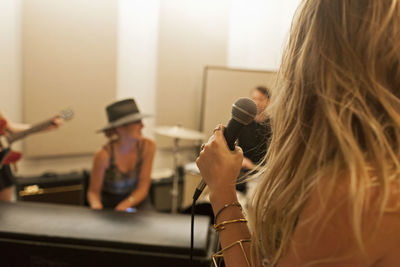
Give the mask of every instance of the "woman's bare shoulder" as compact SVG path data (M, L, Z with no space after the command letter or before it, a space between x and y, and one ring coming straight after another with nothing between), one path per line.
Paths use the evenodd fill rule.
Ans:
M353 204L354 197L351 193L349 183L343 183L331 190L319 187L315 190L306 204L299 218L294 237L294 241L288 254L284 259L297 263L302 263L327 259L337 262L338 266L371 266L382 261L387 264L377 266L391 266L394 255L400 255L400 208L400 192L398 183L389 184L387 201L384 206L379 205L383 190L378 186L369 188L365 191L363 203L359 210ZM357 241L354 225L354 212L361 212L360 231L365 254L364 255Z
M149 151L154 152L156 147L156 144L154 140L146 137L143 137L142 141L144 146L144 150L147 151Z
M110 145L108 144L106 144L100 148L95 154L94 158L96 163L105 163L109 161L110 155Z
M399 263L400 247L400 197L399 182L392 182L389 186L388 200L386 204L381 218L370 216L370 220L377 220L376 230L374 227L373 230L371 240L368 245L372 255L374 252L378 258L376 262L376 266L398 266Z
M142 140L145 144L151 144L155 146L155 141L152 139L147 137L143 137Z

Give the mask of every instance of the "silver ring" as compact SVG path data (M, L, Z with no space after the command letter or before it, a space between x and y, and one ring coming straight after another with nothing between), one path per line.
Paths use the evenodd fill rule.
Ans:
M200 152L201 151L204 149L205 145L205 143L203 143L200 148Z

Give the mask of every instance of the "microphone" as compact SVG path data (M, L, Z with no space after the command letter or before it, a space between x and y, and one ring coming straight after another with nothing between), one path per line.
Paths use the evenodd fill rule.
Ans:
M249 98L242 97L236 100L232 107L232 117L228 123L227 127L225 128L224 135L229 149L233 151L235 148L235 143L243 127L247 125L253 121L257 113L257 107L254 101ZM199 184L196 188L193 198L195 202L201 194L204 189L206 185L202 179Z

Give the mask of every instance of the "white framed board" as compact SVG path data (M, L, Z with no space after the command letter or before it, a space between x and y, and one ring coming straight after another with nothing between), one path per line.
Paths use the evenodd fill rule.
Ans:
M239 97L249 97L251 90L258 86L267 86L273 94L277 74L276 71L265 71L241 69L236 69L224 67L207 66L204 70L203 81L203 89L202 106L200 131L204 132L208 137L211 136L213 130L217 124L221 123L225 126L231 118L232 105Z

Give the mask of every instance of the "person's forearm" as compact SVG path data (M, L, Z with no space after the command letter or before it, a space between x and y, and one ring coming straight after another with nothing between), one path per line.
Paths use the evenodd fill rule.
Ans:
M28 129L32 126L29 124L18 123L12 122L8 122L7 129L8 130L12 133L15 133L23 131Z
M131 204L131 208L132 207L139 205L146 197L148 193L148 189L144 188L138 188L138 189L132 192L127 199Z
M233 203L238 203L236 192L234 189L229 189L223 192L218 192L218 194L210 194L210 198L214 214L217 215L215 223L218 225L224 222L235 220L241 220L241 222L231 223L224 225L225 229L219 231L219 237L222 249L226 248L238 241L250 239L250 233L247 224L243 222L244 216L240 207L236 205L230 205ZM249 243L243 241L244 254L239 244L235 244L230 248L223 252L225 263L227 267L237 267L248 266L246 258L250 259L249 247L250 247ZM224 208L225 204L229 207Z
M87 195L88 196L88 200L89 204L92 209L102 209L103 207L99 194L94 193L89 191Z

